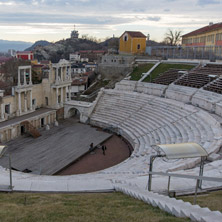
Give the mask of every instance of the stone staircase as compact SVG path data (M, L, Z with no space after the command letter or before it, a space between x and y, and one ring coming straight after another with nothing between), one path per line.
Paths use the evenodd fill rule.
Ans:
M41 136L40 132L28 121L24 121L20 124L23 125L24 125L26 130L26 133L30 134L33 138L37 138Z
M156 193L150 192L146 190L144 190L136 186L131 184L127 184L126 182L118 181L113 181L115 190L123 193L130 196L143 201L153 206L154 207L158 207L162 210L177 217L185 218L189 218L193 221L206 222L221 222L222 220L222 213L218 211L212 211L208 208L202 208L198 205L192 205L191 203L180 200L166 196Z

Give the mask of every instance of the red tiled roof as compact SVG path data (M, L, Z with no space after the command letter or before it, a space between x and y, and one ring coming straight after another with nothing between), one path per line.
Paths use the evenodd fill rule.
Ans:
M222 28L222 23L218 23L210 25L209 25L196 30L186 34L181 37L187 37L200 34L216 30L217 29L218 29Z
M131 37L138 38L146 38L146 36L142 33L138 31L125 31L121 36L121 37L126 33L128 33Z
M87 83L88 79L88 77L84 76L86 77L81 77L77 79L75 79L73 80L71 85L85 85Z
M31 51L18 51L15 53L19 54L23 54L34 53Z

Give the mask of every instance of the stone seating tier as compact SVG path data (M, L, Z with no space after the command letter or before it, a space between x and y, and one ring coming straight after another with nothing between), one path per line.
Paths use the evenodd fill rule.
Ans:
M170 84L179 78L184 74L178 71L184 71L186 70L173 69L169 69L169 70L161 74L156 78L152 81L154 83L166 85L169 85Z
M119 134L120 134L130 142L134 148L132 159L146 155L148 159L151 152L151 146L157 144L189 142L195 142L203 146L210 153L217 152L222 142L217 137L221 135L222 131L219 123L211 116L208 113L189 105L168 99L151 96L140 93L115 90L104 90L100 100L91 116L90 122L94 125L105 127L115 126ZM183 169L189 167L193 167L197 164L199 160L186 161L182 160L178 162L177 166L163 162L161 166L166 170L168 166L171 170L176 169ZM148 170L148 165L144 167L144 166L137 163L135 166L137 170L141 171ZM129 161L125 163L126 167L132 167L130 159Z

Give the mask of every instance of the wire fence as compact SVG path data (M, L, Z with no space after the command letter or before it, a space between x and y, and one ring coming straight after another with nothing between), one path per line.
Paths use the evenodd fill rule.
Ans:
M215 60L222 60L222 46L194 46L196 47L188 46L184 47L180 46L151 46L146 48L146 53L152 56L162 57L164 59L201 59L214 61Z

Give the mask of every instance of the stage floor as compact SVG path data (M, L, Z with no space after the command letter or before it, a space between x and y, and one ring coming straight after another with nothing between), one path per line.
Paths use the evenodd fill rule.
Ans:
M90 144L98 145L113 135L106 133L88 125L82 124L77 122L77 120L70 118L62 121L58 127L54 127L47 131L45 130L41 131L42 136L35 139L31 137L27 136L21 137L7 143L8 148L7 152L9 152L11 156L12 167L20 171L29 170L36 174L47 175L52 175L59 171L65 167L70 164L81 156L88 152ZM0 160L0 165L8 168L8 158L3 156Z

